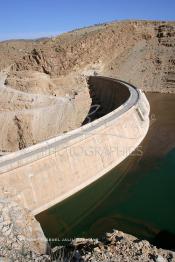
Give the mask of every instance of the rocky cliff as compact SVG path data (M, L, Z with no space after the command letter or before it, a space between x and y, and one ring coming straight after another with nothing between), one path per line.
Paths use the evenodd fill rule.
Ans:
M69 82L76 81L81 75L94 73L112 76L131 82L135 85L140 87L144 90L149 91L174 92L175 75L174 77L175 61L174 55L175 51L175 22L122 21L113 23L106 24L78 30L63 34L57 37L37 42L30 42L25 43L25 48L16 48L14 42L14 53L19 52L19 56L13 58L12 67L11 71L7 80L8 83L20 89L27 85L29 92L31 88L30 79L27 82L22 79L21 75L25 76L26 72L41 72L51 77L51 81L57 85L49 88L57 92L61 84L63 89L69 83L64 84L63 76L72 80ZM12 41L9 45L13 45ZM38 90L42 91L38 86ZM71 84L69 87L72 88Z

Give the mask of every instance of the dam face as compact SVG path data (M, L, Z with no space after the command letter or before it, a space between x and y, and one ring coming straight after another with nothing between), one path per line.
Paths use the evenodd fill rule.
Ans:
M14 200L21 203L27 208L31 210L35 215L43 211L77 192L99 178L117 165L136 149L147 133L149 126L149 104L144 94L139 90L129 84L119 80L103 77L94 76L89 78L89 87L92 100L92 106L86 119L83 126L77 129L52 139L47 140L34 146L7 155L0 158L0 183L4 190L13 194Z

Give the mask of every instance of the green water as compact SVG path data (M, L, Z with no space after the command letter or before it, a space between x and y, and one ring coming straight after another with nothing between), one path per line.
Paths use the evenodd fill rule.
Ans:
M152 111L156 116L156 122L151 126L148 134L142 145L142 156L132 155L117 167L97 181L88 187L59 204L38 215L37 218L41 224L45 234L49 238L58 238L89 237L101 237L105 232L109 232L113 229L117 229L136 236L143 239L147 239L163 246L168 243L171 248L175 248L175 145L175 141L174 137L175 127L175 122L174 115L166 115L169 110L175 107L175 96L165 95L152 95L149 97L152 107ZM158 102L156 107L155 101Z

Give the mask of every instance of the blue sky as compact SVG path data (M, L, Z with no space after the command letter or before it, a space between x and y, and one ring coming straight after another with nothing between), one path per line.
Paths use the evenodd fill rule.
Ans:
M175 0L84 0L86 1L80 0L0 0L0 40L15 38L34 38L54 35L74 29L98 23L110 21L114 20L131 19L175 20Z

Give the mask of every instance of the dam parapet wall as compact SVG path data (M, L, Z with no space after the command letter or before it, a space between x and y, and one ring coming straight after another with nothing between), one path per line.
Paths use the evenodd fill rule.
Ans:
M149 104L144 94L139 90L129 84L119 80L103 77L94 76L89 78L89 87L92 100L92 109L96 104L98 109L92 112L91 108L88 117L85 121L87 124L77 129L49 140L43 142L20 151L15 152L0 158L0 177L1 185L11 191L15 200L21 203L35 214L39 213L70 196L96 180L117 165L136 149L147 133L149 126Z

